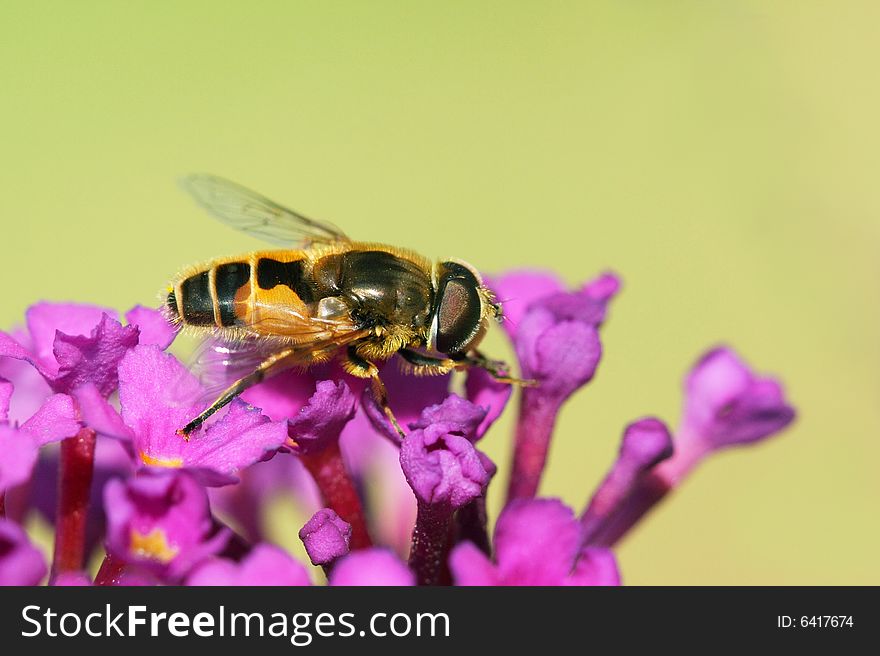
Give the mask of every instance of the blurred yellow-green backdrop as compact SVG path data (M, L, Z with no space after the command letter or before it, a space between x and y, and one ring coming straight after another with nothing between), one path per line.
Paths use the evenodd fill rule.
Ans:
M557 269L572 284L609 267L622 273L626 286L603 332L606 354L595 381L568 404L561 418L543 491L579 508L614 456L623 424L647 412L677 422L682 374L703 348L724 340L760 369L782 375L801 416L794 428L768 444L720 455L706 464L625 542L619 552L625 582L636 584L880 584L878 509L880 445L880 264L880 137L878 76L880 5L874 2L705 2L211 2L5 2L0 13L0 113L3 328L19 322L27 305L38 298L98 302L124 309L136 302L154 303L167 278L185 263L256 248L259 244L212 221L177 190L175 178L195 170L225 175L314 216L332 219L355 237L399 243L433 256L456 255L491 273L523 266ZM506 467L508 418L485 442L489 454ZM506 346L496 334L489 348L504 355Z

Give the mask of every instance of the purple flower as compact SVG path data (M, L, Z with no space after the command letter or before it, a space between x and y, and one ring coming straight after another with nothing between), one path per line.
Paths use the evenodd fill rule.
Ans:
M685 380L685 397L684 414L679 433L679 440L692 438L704 442L707 448L719 448L758 441L783 429L794 419L795 410L786 402L781 384L776 379L754 375L731 349L720 347L707 352L696 364Z
M413 377L394 357L380 369L395 416L409 434L402 439L372 396L368 381L343 375L340 365L326 362L305 373L288 371L252 387L185 440L176 431L205 408L207 391L174 357L163 352L178 331L156 311L139 306L128 312L123 326L113 311L91 306L38 303L28 310L26 329L0 334L0 518L0 581L33 584L45 576L46 564L16 522L32 507L47 515L56 527L52 585L89 585L84 565L97 540L103 540L107 551L94 585L309 585L309 571L287 552L265 541L262 520L273 497L286 493L310 519L298 532L312 563L323 567L331 585L612 585L621 583L612 547L695 466L716 449L763 440L791 423L795 414L777 380L755 374L729 349L718 348L703 356L686 377L684 411L675 439L660 419L643 418L626 427L617 458L579 519L559 500L536 498L558 411L569 397L594 377L602 351L598 333L621 282L609 273L570 291L553 274L514 272L488 282L504 306L505 326L520 362L520 377L536 382L523 388L515 439L509 498L489 539L486 497L497 466L475 447L504 409L512 389L481 369L437 377ZM211 499L244 530L242 538L213 517L206 486L212 486ZM38 450L61 439L61 449Z
M615 560L608 550L583 548L581 527L570 508L555 499L537 499L533 500L514 500L507 505L499 517L494 534L495 558L494 563L472 543L466 541L455 547L450 557L450 565L455 583L461 585L618 585L620 581Z
M68 393L87 383L94 384L103 396L109 396L117 386L117 366L124 353L138 342L138 329L133 326L123 326L116 320L114 311L96 307L70 304L38 303L27 310L28 344L22 344L7 334L0 332L0 356L23 360L35 367L55 392Z
M442 585L448 583L449 575L446 560L450 546L450 528L454 511L481 497L494 471L490 460L476 450L471 442L461 434L461 423L435 423L412 431L402 443L400 455L401 468L416 497L418 510L408 565L415 571L419 583L425 585Z
M656 468L657 475L671 486L679 483L697 463L715 450L733 446L751 444L776 434L790 424L795 418L795 410L787 401L781 384L776 379L755 375L730 348L719 347L709 351L700 358L687 375L684 386L685 397L682 421L676 434L675 455Z
M298 534L305 546L306 550L313 565L328 565L349 552L349 545L351 538L352 526L340 518L332 509L324 508L315 513L311 518L300 530Z
M256 463L238 472L239 484L210 488L209 495L212 507L220 515L231 518L237 529L252 543L262 541L266 535L264 506L280 498L288 499L305 512L312 512L321 507L321 499L313 481L299 459L291 457L274 457L269 460Z
M139 332L139 345L154 345L163 350L170 346L177 334L177 328L166 320L162 313L154 309L136 305L124 315L129 325L137 327Z
M432 405L424 408L418 420L408 424L411 429L425 429L434 424L444 424L449 426L451 430L465 437L472 442L476 442L478 438L477 432L487 415L487 409L481 407L454 394L450 394L442 403Z
M0 495L8 489L27 481L37 461L38 445L30 436L16 429L6 426L0 426L0 467Z
M50 584L57 587L88 587L92 585L92 581L87 573L80 571L61 572Z
M40 551L32 545L23 529L15 523L0 517L0 586L30 586L38 584L47 573L46 563Z
M285 420L289 439L286 444L300 459L315 481L322 497L322 504L331 508L352 527L352 548L364 548L372 544L366 525L361 502L348 468L343 459L339 441L342 431L356 414L356 397L344 381L321 380L314 383L315 391L306 401L302 402L302 392L308 388L309 375L305 388L288 374L277 377L282 380L273 384L273 379L249 392L248 399L262 408L272 417ZM290 405L293 398L297 402Z
M19 428L4 422L0 423L0 493L29 479L37 460L39 448L43 445L75 435L81 427L77 410L71 398L63 394L56 394L49 397L30 419ZM6 401L0 402L0 412L5 411L13 394L5 394ZM7 383L3 387L7 392L11 392L11 384Z
M36 413L21 425L20 430L30 435L39 446L51 443L77 434L82 426L76 404L70 396L63 394L56 394L48 397Z
M290 418L288 424L288 434L292 440L292 447L295 453L312 453L323 450L330 444L337 442L344 427L354 417L357 401L344 381L336 382L325 380L317 382L315 392L309 399L306 405Z
M110 438L98 437L96 444L93 475L89 494L92 501L86 518L85 553L92 553L95 548L103 542L106 526L106 519L103 505L100 501L105 484L112 478L125 478L133 472L131 460L121 443ZM59 502L59 474L60 456L59 449L43 449L40 454L29 484L24 487L31 488L28 500L32 508L40 513L49 525L54 525L57 521L57 514Z
M626 428L617 460L593 496L581 519L583 526L585 543L611 545L613 541L603 540L601 533L609 519L622 503L631 495L643 478L657 463L670 457L673 452L673 443L669 430L663 422L655 418L644 418L631 424Z
M12 395L14 390L14 386L10 381L0 378L0 423L4 423L8 422L9 416L9 409Z
M330 586L410 586L415 585L415 576L399 559L388 550L380 548L372 548L351 553L338 561L330 574L329 581Z
M777 433L793 421L795 412L785 399L781 385L775 379L755 376L731 349L717 347L701 357L686 377L684 410L682 420L675 437L673 454L652 465L647 457L635 476L629 477L628 495L618 495L600 517L588 508L583 519L589 528L587 538L589 544L596 546L610 546L616 543L648 512L685 479L688 474L706 457L718 449L754 443ZM657 437L653 447L648 446L646 455L650 457L652 448L666 453L666 447L660 448L661 438Z
M470 440L458 433L460 425L452 423L439 423L415 430L408 435L401 447L400 461L405 475L417 498L423 504L440 505L455 509L459 508L479 496L491 477L486 467Z
M608 304L620 288L619 280L614 274L606 273L573 292L564 291L553 276L538 273L514 272L491 281L490 285L500 299L512 299L505 304L505 313L509 310L514 320L504 324L512 339L524 378L534 380L537 385L523 389L514 453L514 466L509 485L508 498L531 497L536 494L546 461L555 420L560 407L574 392L593 378L602 353L598 329L605 319Z
M255 545L248 554L239 562L221 558L211 558L196 567L186 579L186 584L190 586L309 586L311 582L305 568L282 549L267 543Z
M204 408L203 393L200 383L172 356L161 351L156 345L134 347L122 360L119 366L119 393L121 416L91 387L80 389L78 397L84 421L100 433L123 440L131 446L135 462L144 468L186 468L196 474L204 484L221 485L237 482L236 471L272 454L287 442L286 424L270 420L240 400L233 401L220 419L195 433L188 442L175 432Z
M449 398L450 376L415 376L402 372L396 362L389 362L380 372L388 393L389 402L400 426L414 429L425 425L425 421L434 421L430 408L447 403ZM502 412L511 394L511 385L494 380L487 372L477 369L467 371L465 390L469 406L459 405L473 416L480 415L480 422L471 429L474 441L481 438ZM376 431L399 445L402 439L373 397L370 388L365 388L361 398L363 408ZM449 405L444 405L443 412L454 411Z
M184 575L196 564L223 549L231 536L227 529L215 530L205 491L192 477L182 472L138 476L124 482L117 479L109 481L104 488L104 501L107 512L107 551L127 563L139 565L160 576L175 580Z

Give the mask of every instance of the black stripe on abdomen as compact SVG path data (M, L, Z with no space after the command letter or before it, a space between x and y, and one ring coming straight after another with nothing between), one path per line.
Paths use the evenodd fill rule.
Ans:
M213 300L210 292L209 275L208 270L188 278L181 283L181 303L184 321L192 325L215 325L214 317Z
M220 325L225 326L231 326L237 324L237 318L234 311L235 296L239 289L249 281L250 275L250 265L242 262L234 262L220 265L216 268L215 277L216 293L220 317Z
M278 285L285 285L295 292L304 303L312 303L315 299L315 293L311 286L305 279L305 272L302 260L290 262L282 262L268 258L261 258L257 264L257 283L260 288L266 290L272 289Z

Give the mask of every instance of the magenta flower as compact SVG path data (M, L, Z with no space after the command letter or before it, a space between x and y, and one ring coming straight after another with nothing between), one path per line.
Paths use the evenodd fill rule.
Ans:
M14 386L10 381L0 378L0 423L7 423L9 418L9 409L12 395L14 390Z
M200 384L172 355L162 352L157 346L146 345L132 348L119 364L119 393L121 416L91 387L83 388L78 395L85 422L100 433L122 440L130 447L135 464L143 468L185 468L200 478L206 485L223 485L237 482L236 474L239 470L272 454L287 442L287 430L283 423L273 422L240 400L235 400L217 421L198 431L187 442L176 431L205 407L204 393Z
M198 565L186 579L186 584L190 586L307 586L311 584L308 574L303 566L283 550L271 544L261 543L254 546L244 558L239 562L221 558L211 558Z
M627 431L619 460L584 514L588 543L595 546L611 546L620 540L636 522L685 479L688 473L715 450L754 443L778 433L793 421L795 412L785 399L781 384L774 379L755 376L731 349L717 348L702 356L686 377L683 417L673 443L668 445L665 426L646 431L643 425L636 436Z
M104 500L108 515L107 544L108 552L125 563L138 565L172 581L177 580L202 560L218 553L225 547L231 536L227 529L216 530L210 513L206 492L194 478L185 473L169 472L132 478L127 481L112 480L104 487Z
M55 394L48 397L34 415L28 419L19 427L8 422L8 410L14 394L13 385L6 380L0 386L0 441L0 495L7 490L28 480L36 464L40 446L77 434L81 426L76 407L71 397L63 394Z
M24 530L12 521L0 518L0 586L30 586L38 584L46 574L47 570L45 561L39 550L31 544Z
M591 544L611 544L601 535L613 514L634 492L646 474L661 461L670 457L673 452L673 442L669 430L663 422L655 418L645 418L632 423L626 428L617 460L608 474L594 494L582 517L584 536L584 542Z
M92 585L92 579L87 573L80 571L71 571L69 572L63 572L57 575L52 583L53 586L60 587L88 587Z
M287 372L253 388L246 393L246 398L274 419L286 422L289 447L310 473L321 493L323 504L331 508L352 527L352 547L363 548L371 545L360 500L343 458L339 442L342 432L356 414L356 398L345 381L316 380L313 375L297 376L292 372ZM336 370L325 365L322 373Z
M448 403L451 376L427 376L417 377L402 373L396 362L389 362L382 370L382 377L388 391L396 418L402 427L416 428L423 427L425 421L433 421L432 417L424 415L426 408ZM472 370L467 373L465 390L469 406L460 405L464 412L471 412L473 417L480 415L479 424L471 429L475 440L481 438L503 411L511 394L511 385L496 382L488 373L481 370ZM362 405L370 421L376 430L396 444L400 444L401 438L373 397L367 387L362 396ZM451 410L447 407L444 412ZM461 401L460 397L453 395Z
M754 375L731 349L721 347L707 352L696 364L685 381L685 400L683 420L679 430L677 448L681 454L686 448L702 454L723 447L756 442L783 429L794 419L795 412L785 399L781 384L777 380Z
M418 500L423 504L448 507L454 511L480 495L490 476L487 466L470 441L459 432L458 424L438 423L411 432L401 446L401 463L404 473Z
M330 586L410 586L415 585L415 577L403 562L386 549L374 548L354 552L338 561L331 573L329 580Z
M304 545L313 565L329 565L349 552L352 529L351 525L340 518L332 509L324 508L315 513L310 519L300 530L298 534Z
M625 428L618 456L579 517L559 500L535 498L547 460L556 417L564 402L594 377L603 351L598 333L621 282L610 273L569 291L553 274L514 272L489 281L504 306L505 327L520 362L510 373L525 380L515 431L508 500L490 537L486 497L498 467L476 447L505 409L512 388L479 369L435 377L417 377L401 371L394 357L380 369L393 411L408 435L402 439L371 395L366 381L348 376L332 361L306 372L289 371L253 387L185 440L175 433L210 401L202 384L175 357L165 352L176 331L153 310L137 306L126 315L127 326L102 307L40 303L28 310L27 329L0 334L0 518L0 582L34 584L46 576L46 564L18 523L34 508L54 519L56 539L49 580L52 585L89 585L85 564L92 555L105 556L94 585L310 585L309 571L286 551L267 542L263 522L273 498L283 494L310 518L299 533L312 564L323 567L330 585L618 585L621 579L612 548L701 461L719 449L760 442L791 424L795 413L778 380L753 373L730 349L718 348L705 354L686 376L683 419L673 435L660 418L641 418ZM60 440L60 448L40 450L43 445Z
M115 311L91 306L42 303L30 307L27 312L28 333L19 336L21 343L7 333L0 333L0 356L26 361L38 371L55 392L68 393L87 383L94 384L105 398L117 387L117 364L127 350L138 343L138 329L134 326L122 326L116 319Z
M620 581L615 559L610 551L583 547L582 530L571 509L555 499L537 499L533 500L515 500L508 504L499 517L494 536L495 556L494 563L472 543L465 542L458 545L451 554L450 563L455 583L459 585L619 585Z
M465 401L459 400L426 409L419 424L425 427L413 430L401 444L400 461L404 474L417 499L418 509L409 562L422 585L448 584L449 576L446 559L450 546L449 535L454 512L481 497L494 472L494 467L486 456L478 452L465 434L468 429L474 431L483 418L462 412ZM462 416L471 416L470 424L462 423ZM429 417L440 421L431 424Z
M537 385L523 389L517 435L515 439L513 468L508 491L509 498L532 497L537 493L541 473L545 466L556 416L563 403L578 389L594 377L602 352L598 329L605 319L608 304L619 289L620 283L614 274L605 274L574 292L566 292L552 275L515 272L489 282L499 299L512 299L504 306L508 319L504 325L514 344L524 378L534 380Z
M239 484L209 488L209 495L212 507L216 512L229 519L249 542L256 543L266 539L267 531L263 509L267 504L280 498L288 499L305 512L312 512L321 506L321 500L310 475L297 458L280 456L266 461L261 461L238 472Z
M297 453L312 453L326 449L328 445L337 442L342 431L355 414L357 401L344 381L336 382L325 380L317 382L315 392L297 414L288 419L288 433L292 441L292 450Z
M26 433L7 426L0 426L0 452L3 456L0 460L0 494L5 491L28 480L37 460L38 446L35 441Z

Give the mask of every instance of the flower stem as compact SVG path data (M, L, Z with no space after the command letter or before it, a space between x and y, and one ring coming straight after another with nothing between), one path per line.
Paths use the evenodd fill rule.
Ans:
M110 554L106 554L104 559L95 578L94 583L97 586L111 586L119 584L121 577L124 572L125 564L122 560Z
M585 537L585 545L593 547L612 547L646 514L669 493L672 488L669 482L663 477L652 471L645 476L627 499L613 512L596 525L589 527L589 532Z
M554 426L560 404L557 400L548 398L537 390L525 388L522 394L514 448L512 471L508 486L508 501L519 498L532 498L537 494L542 474L545 467Z
M409 565L416 575L418 585L431 586L448 585L452 582L447 560L451 542L451 531L452 509L443 504L427 504L419 501L416 521L412 536L412 544L409 559Z
M316 482L326 504L342 519L352 526L351 550L369 548L372 544L367 528L361 500L344 464L338 443L334 443L318 453L301 454L301 460Z
M481 496L460 508L456 515L456 522L458 530L457 541L470 541L487 555L491 555L491 548L487 530L487 516L485 496Z
M59 474L59 495L56 524L56 531L51 579L63 572L82 570L85 562L85 541L87 513L93 472L96 437L95 431L89 428L82 428L76 436L64 440L61 444Z

